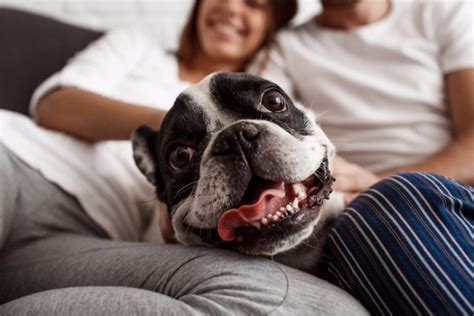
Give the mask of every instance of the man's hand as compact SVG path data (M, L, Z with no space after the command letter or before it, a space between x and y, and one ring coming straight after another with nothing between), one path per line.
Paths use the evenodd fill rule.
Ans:
M344 193L344 199L345 205L348 205L358 194L377 182L381 180L381 178L371 172L356 164L347 161L340 157L336 156L333 161L332 173L336 180L334 188L337 191Z

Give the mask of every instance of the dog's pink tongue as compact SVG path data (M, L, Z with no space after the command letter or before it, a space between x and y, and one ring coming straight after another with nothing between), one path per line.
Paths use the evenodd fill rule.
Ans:
M285 191L282 185L279 184L280 188L273 188L263 191L260 195L256 203L249 205L243 205L236 209L227 210L220 218L217 227L218 234L223 241L230 241L236 239L235 228L243 226L248 226L251 222L259 220L268 213L274 213L279 210L280 206L285 204Z

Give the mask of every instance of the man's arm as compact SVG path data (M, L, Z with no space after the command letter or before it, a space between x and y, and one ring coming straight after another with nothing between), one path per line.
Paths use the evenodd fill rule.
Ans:
M453 140L442 150L428 159L420 163L404 166L384 172L380 176L385 177L394 173L404 171L421 171L437 173L443 175L462 181L470 185L474 185L474 68L453 72L445 76L447 99L453 125Z
M165 112L160 110L144 106L140 106L118 101L92 92L70 87L63 87L53 91L42 98L39 103L36 109L36 120L38 124L44 127L67 133L71 135L91 142L107 140L120 140L129 139L134 129L143 124L147 124L156 129L159 129Z
M451 117L453 124L453 140L442 150L425 161L416 164L399 167L376 175L361 167L352 163L339 158L335 159L333 173L337 180L335 183L335 189L345 194L346 205L359 193L382 178L385 178L398 172L409 171L421 171L437 173L443 175L462 181L470 185L474 185L474 69L468 69L459 71L446 75L447 100L450 110Z

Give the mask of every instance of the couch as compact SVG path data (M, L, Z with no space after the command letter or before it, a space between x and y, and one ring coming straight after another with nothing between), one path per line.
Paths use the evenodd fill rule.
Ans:
M91 41L100 37L102 33L74 26L41 16L6 8L0 8L0 42L2 43L0 69L0 108L11 110L27 115L29 100L35 88L50 75L62 68L73 54L86 46Z

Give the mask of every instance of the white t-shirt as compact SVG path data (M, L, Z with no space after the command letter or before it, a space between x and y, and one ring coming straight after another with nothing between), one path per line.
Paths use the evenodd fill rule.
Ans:
M275 81L318 114L321 126L335 144L339 154L343 157L376 172L422 161L442 149L452 138L452 128L443 79L444 75L461 69L474 67L474 1L437 0L422 1L393 0L390 13L378 22L349 31L335 30L319 26L313 20L294 29L283 32L278 39L278 44L271 55L270 63L263 76Z
M0 111L0 141L30 166L42 173L45 178L57 184L67 192L76 197L89 216L96 222L114 239L136 241L142 240L145 231L152 218L156 219L158 203L152 187L134 164L130 141L108 141L91 144L61 133L39 127L29 118L12 112ZM136 28L129 28L112 31L93 43L69 61L66 67L48 79L38 87L33 96L30 108L33 117L39 99L47 92L59 86L69 86L81 88L119 100L166 110L171 107L177 95L190 84L178 80L178 66L175 56L164 51L156 41L144 31ZM148 239L161 240L157 224L154 228L156 234L150 234Z

